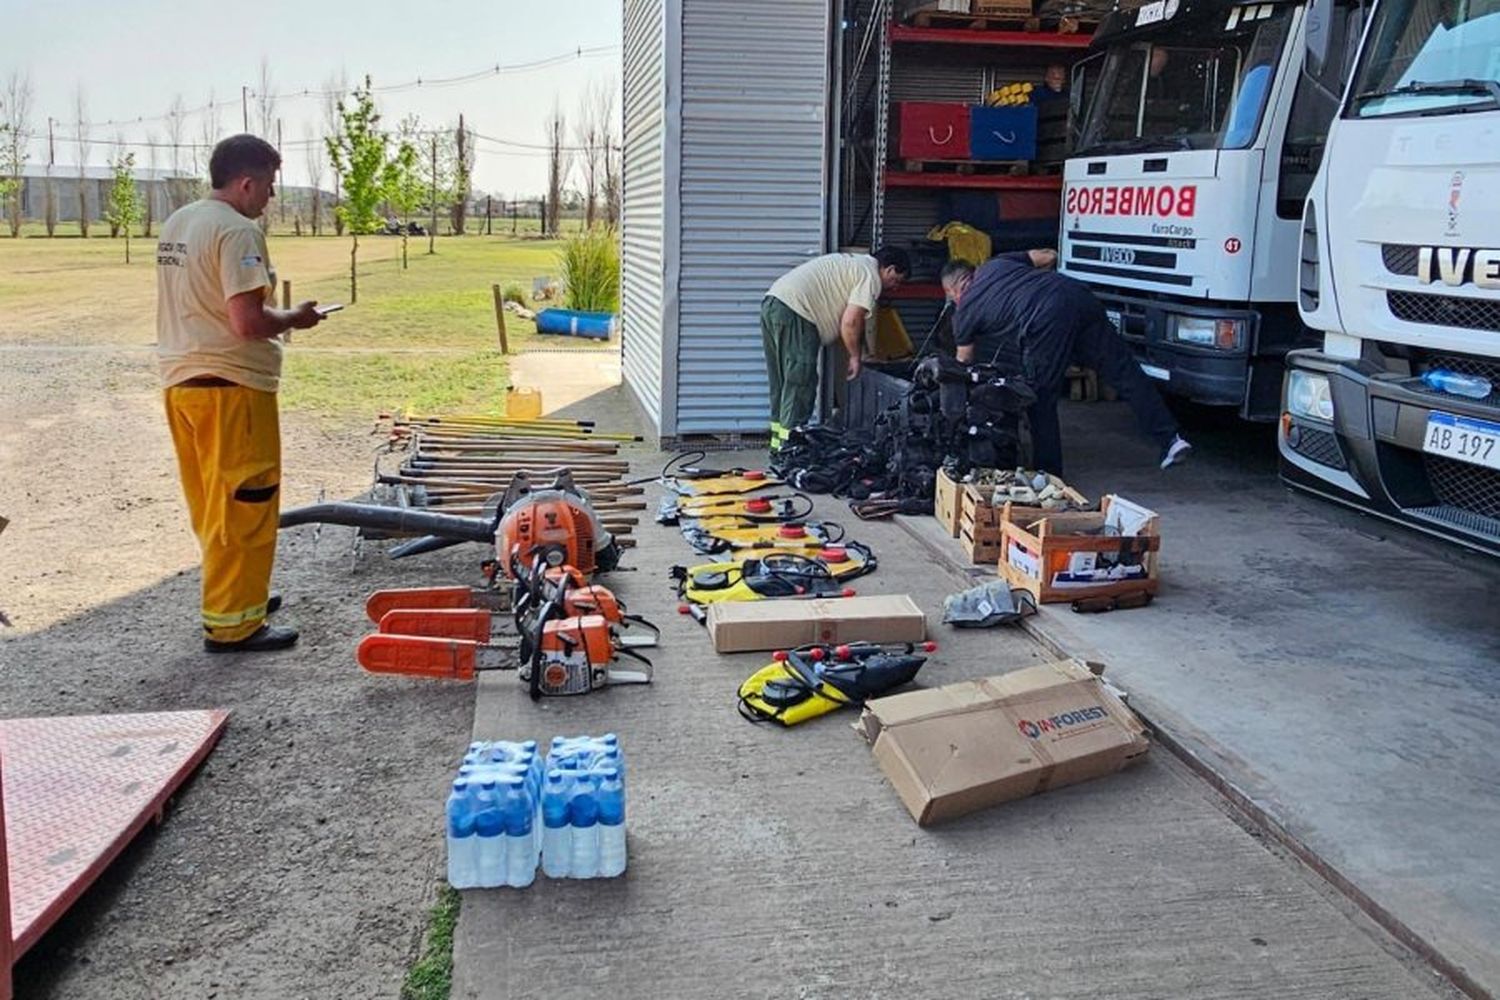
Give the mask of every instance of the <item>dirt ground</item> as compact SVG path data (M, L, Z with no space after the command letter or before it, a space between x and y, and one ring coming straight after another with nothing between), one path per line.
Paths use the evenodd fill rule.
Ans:
M438 887L443 790L470 733L474 694L468 686L369 678L352 663L365 594L380 586L466 578L468 557L450 551L395 565L371 547L356 558L349 529L299 529L283 537L275 583L287 598L278 620L308 626L295 650L256 657L209 657L202 652L197 622L197 553L178 488L149 348L24 345L0 334L0 513L12 522L0 541L0 604L17 626L0 632L0 715L7 717L223 707L232 713L224 739L167 812L165 823L144 835L14 970L18 999L135 1000L139 998L396 996ZM330 431L296 416L284 418L284 505L353 495L368 485L374 441L365 425Z

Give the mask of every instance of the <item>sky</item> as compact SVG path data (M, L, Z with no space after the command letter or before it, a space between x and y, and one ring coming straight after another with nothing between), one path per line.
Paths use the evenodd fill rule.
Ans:
M474 188L505 197L540 194L546 189L546 160L542 145L545 119L557 101L571 124L588 86L612 88L618 115L621 66L621 5L619 0L545 0L541 2L454 0L398 3L394 0L262 0L249 4L194 4L164 0L0 0L0 87L14 70L30 77L32 86L32 164L45 163L47 117L55 118L55 162L73 165L79 160L73 137L75 93L81 87L87 101L91 165L102 165L117 134L132 142L166 141L166 112L179 93L188 109L202 108L213 92L223 136L242 131L241 87L258 90L262 57L267 60L282 127L284 184L306 184L308 129L322 136L323 100L299 95L323 90L325 82L344 73L352 83L370 74L385 126L416 113L425 127L453 126L460 113L479 136ZM183 141L200 141L204 111L187 116ZM169 167L170 150L156 149L157 167ZM136 146L136 162L149 166L150 149ZM250 101L251 131L259 131L254 97ZM478 77L434 86L439 80Z

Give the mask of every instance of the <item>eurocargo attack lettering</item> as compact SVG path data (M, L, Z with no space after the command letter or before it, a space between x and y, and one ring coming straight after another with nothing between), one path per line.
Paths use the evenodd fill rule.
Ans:
M1018 730L1029 739L1037 739L1044 734L1107 718L1107 712L1103 707L1095 705L1062 713L1047 718L1034 721L1023 719L1018 721Z
M1065 198L1065 213L1070 216L1105 215L1173 217L1190 218L1195 215L1197 202L1197 185L1165 186L1138 185L1124 186L1109 185L1086 187L1076 185L1068 187Z

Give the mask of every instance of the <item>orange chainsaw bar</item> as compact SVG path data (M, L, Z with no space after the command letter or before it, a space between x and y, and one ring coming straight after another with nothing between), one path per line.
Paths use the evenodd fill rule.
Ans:
M516 649L461 639L389 634L379 632L365 636L356 649L356 661L368 672L465 681L473 680L477 671L493 669L517 669Z
M502 591L464 586L392 589L376 591L367 599L366 612L371 621L378 624L389 611L400 609L483 609L487 611L504 611L508 609L508 597Z

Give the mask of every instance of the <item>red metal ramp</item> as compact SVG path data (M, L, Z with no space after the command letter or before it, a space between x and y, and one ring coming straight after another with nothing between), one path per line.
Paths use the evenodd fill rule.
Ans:
M9 1000L11 967L76 900L149 821L159 817L167 800L211 751L228 719L226 711L197 711L0 720L0 803L0 1000Z

